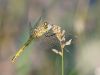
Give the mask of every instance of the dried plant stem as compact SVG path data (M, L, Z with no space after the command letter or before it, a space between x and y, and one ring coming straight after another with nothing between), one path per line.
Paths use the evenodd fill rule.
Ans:
M62 63L62 75L64 75L64 58L63 47L62 49L62 59L61 57Z
M61 42L60 40L61 50L61 72L62 74L60 75L64 75L64 52L63 47Z
M58 39L60 44L61 50L61 52L60 52L55 49L53 49L54 52L60 55L61 55L61 75L64 75L64 48L66 44L65 37L64 33L65 35L65 30L61 30L61 27L56 25L55 26L54 24L52 29L55 34L56 32L56 36ZM69 44L69 43L68 42L68 44Z

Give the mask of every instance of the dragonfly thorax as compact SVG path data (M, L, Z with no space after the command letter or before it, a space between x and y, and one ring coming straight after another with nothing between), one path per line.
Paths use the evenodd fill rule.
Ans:
M46 22L45 22L41 25L40 25L35 29L34 30L32 33L35 38L39 38L40 37L47 32L52 28L52 25Z

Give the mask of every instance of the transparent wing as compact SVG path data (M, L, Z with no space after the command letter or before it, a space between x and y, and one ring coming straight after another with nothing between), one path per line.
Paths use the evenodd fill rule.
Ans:
M32 27L33 29L32 30L37 27L43 22L46 20L46 9L42 9L42 15L35 21L30 24L34 26Z

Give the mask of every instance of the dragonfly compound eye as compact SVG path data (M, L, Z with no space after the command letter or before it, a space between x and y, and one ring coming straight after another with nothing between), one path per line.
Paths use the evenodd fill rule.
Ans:
M46 22L44 22L44 28L47 29L48 27L48 23Z
M52 25L46 22L44 22L44 28L48 30L50 30L52 27Z

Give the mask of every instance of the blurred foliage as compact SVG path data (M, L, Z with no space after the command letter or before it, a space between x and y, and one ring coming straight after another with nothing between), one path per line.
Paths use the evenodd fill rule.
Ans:
M34 26L35 21L41 16L43 8L47 9L45 14L47 21L51 24L55 24L59 25L64 29L66 30L66 39L73 39L72 43L71 45L66 47L64 53L64 65L65 75L100 75L100 70L99 72L100 66L100 46L99 48L100 42L100 14L99 16L100 10L100 0L0 0L0 66L4 66L0 68L0 75L61 75L61 57L52 52L51 50L53 47L59 49L59 44L51 42L55 42L55 39L50 39L53 37L43 37L39 40L38 41L36 40L32 42L30 46L25 49L25 50L16 62L15 64L12 64L10 60L11 60L13 56L16 52L27 40L30 34L30 31L29 22L32 22L32 26ZM67 53L66 50L70 50Z

